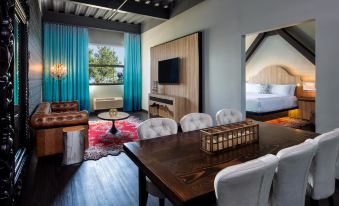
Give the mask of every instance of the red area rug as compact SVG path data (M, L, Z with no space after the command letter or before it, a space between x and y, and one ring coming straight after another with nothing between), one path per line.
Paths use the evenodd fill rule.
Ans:
M113 135L109 131L112 125L112 122L106 121L89 121L89 148L85 151L84 158L86 160L95 160L99 159L108 155L112 155L114 156L118 155L123 151L122 147L124 143L133 141L138 140L138 136L136 127L142 121L135 117L129 117L128 119L115 122L115 126L119 131L119 133Z
M299 129L306 126L312 124L308 121L307 121L299 119L287 117L282 117L284 118L272 119L274 120L265 121L268 123L275 124L288 127Z

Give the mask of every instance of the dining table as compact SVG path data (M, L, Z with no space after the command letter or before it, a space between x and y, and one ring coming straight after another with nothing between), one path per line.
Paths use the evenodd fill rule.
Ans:
M216 154L208 154L200 149L201 142L199 130L187 132L183 132L172 135L124 143L123 148L128 157L135 163L138 168L139 176L139 206L145 206L147 202L146 180L146 176L153 182L166 197L169 200L176 206L187 206L212 205L216 203L214 187L214 180L217 173L223 169L228 167L246 162L268 154L276 154L282 149L302 143L307 139L316 137L318 134L314 132L280 126L262 122L258 122L259 126L259 141L236 148L223 151Z

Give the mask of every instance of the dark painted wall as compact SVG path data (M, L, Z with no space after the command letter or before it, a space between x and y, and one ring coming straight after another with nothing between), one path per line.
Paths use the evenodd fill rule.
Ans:
M29 51L30 55L29 66L29 108L30 115L33 112L37 105L41 102L42 92L42 74L43 70L42 51L42 29L41 12L39 6L38 0L30 0L30 9L29 32Z

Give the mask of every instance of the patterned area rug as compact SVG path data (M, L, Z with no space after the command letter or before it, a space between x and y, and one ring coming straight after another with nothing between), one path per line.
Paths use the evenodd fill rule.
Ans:
M275 124L288 127L299 129L306 126L311 124L310 122L305 120L293 118L288 117L285 117L281 118L275 119L267 121L266 122L268 123Z
M125 120L115 122L115 126L120 132L116 134L111 134L109 131L113 123L109 121L89 121L89 148L85 152L84 156L84 160L97 160L108 155L112 155L115 156L120 154L123 150L123 143L134 141L138 139L137 129L136 128L139 123L141 123L141 120L137 118L132 116Z

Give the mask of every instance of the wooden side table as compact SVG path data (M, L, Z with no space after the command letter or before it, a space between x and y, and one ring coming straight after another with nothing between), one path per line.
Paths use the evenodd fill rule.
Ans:
M298 97L298 105L300 112L300 118L306 120L310 120L314 119L315 113L315 98L313 97Z
M86 139L85 130L86 128L82 126L76 126L72 127L68 127L63 129L64 146L63 161L62 163L65 165L69 165L79 163L83 161L85 146L85 137Z

